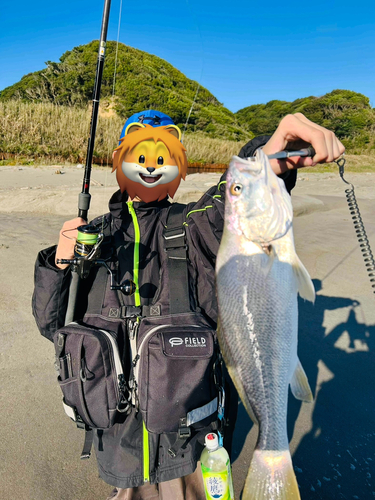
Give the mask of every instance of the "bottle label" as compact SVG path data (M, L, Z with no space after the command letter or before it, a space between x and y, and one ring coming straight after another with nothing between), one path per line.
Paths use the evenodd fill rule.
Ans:
M205 489L206 497L209 500L231 500L231 497L227 471L219 472L212 472L208 469L202 465L202 471Z

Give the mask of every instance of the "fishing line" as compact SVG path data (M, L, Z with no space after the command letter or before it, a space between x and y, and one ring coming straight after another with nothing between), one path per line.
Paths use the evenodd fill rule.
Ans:
M200 82L202 81L204 65L204 56L203 41L200 29L195 15L193 10L190 5L188 0L186 0L186 4L194 21L197 30L199 35L200 42L201 62L202 60L201 66L201 70L200 75L198 79L198 84L197 88L192 104L190 108L184 128L182 135L181 141L183 144L185 134L190 117L195 103L197 99L198 94L200 87Z
M119 18L118 23L117 42L116 47L115 62L114 75L113 88L112 97L114 97L115 93L116 71L117 69L118 49L119 43L120 28L121 26L122 4L122 0L120 0Z
M182 135L181 143L182 141L183 143L185 133L193 108L199 91L200 85L198 82L198 86L190 109L188 115L184 128Z
M115 90L117 70L118 56L119 41L121 26L122 10L123 0L120 0L120 5L118 19L117 36L115 56L114 72L113 76L112 99L112 104L114 103L115 95ZM110 164L109 159L112 155L112 149L110 146L110 123L111 117L108 117L106 126L107 134L107 167L105 170L104 191L106 192L108 185L108 168ZM103 202L104 206L102 212L102 213L106 212L107 208L106 202L105 198ZM102 233L104 229L104 218L102 218L101 228Z
M78 229L78 225L77 227L69 229L67 229L61 232L62 235L68 239L75 240L76 240L76 238L72 238L70 237L65 234L66 232L73 231Z

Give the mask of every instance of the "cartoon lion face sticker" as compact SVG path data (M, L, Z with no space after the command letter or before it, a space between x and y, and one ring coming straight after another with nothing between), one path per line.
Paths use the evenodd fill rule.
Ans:
M187 163L186 150L180 142L181 134L180 129L174 125L155 127L146 124L132 123L126 129L124 138L114 152L113 167L112 172L116 169L116 176L121 192L126 191L132 200L136 197L147 203L163 199L168 195L173 198L182 178L185 179L187 171Z

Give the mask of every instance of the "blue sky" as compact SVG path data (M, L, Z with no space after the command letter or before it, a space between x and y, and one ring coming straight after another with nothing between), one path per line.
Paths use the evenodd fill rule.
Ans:
M249 105L267 102L274 99L289 101L311 95L319 96L338 88L361 92L370 98L371 105L375 108L375 2L360 0L355 2L318 0L311 3L293 0L288 2L271 0L265 2L246 0L183 0L179 2L168 0L130 2L123 0L120 34L120 42L156 55L168 61L190 78L196 80L210 91L230 110L235 111ZM47 60L57 61L64 51L99 38L104 0L66 0L59 2L40 0L33 3L20 0L16 2L2 2L0 17L2 28L0 32L1 56L0 90L16 82L25 74L44 68ZM120 0L112 0L108 40L117 40Z

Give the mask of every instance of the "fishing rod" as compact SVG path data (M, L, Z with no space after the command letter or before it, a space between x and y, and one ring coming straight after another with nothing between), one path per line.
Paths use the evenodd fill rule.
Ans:
M93 95L93 101L90 128L90 135L89 135L87 152L82 191L79 196L78 207L78 216L86 220L87 220L91 197L89 192L92 163L95 140L99 108L99 103L102 80L104 66L106 46L107 34L111 0L105 0L102 22L96 73Z
M82 191L79 195L78 204L78 216L87 221L91 197L90 192L89 194L92 163L99 109L99 103L105 57L108 26L109 16L110 12L111 0L105 0L103 12L100 38L93 97L91 120L83 182ZM92 264L95 258L99 256L100 252L100 244L103 240L103 234L100 238L99 229L91 225L85 225L78 228L77 243L74 250L75 258L70 260L62 259L57 263L67 263L71 264L71 279L67 309L65 320L65 326L74 320L74 314L80 279L88 276Z

